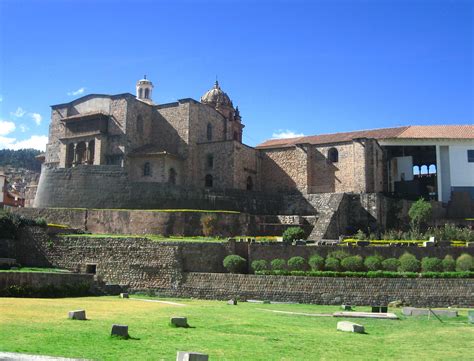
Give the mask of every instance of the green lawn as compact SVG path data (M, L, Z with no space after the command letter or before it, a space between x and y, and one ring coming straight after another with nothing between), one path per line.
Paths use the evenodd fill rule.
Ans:
M83 358L98 360L175 360L177 350L199 351L209 354L211 360L465 360L471 359L474 346L474 325L467 324L466 310L457 320L445 320L444 324L433 318L403 318L399 321L358 319L366 327L367 335L336 332L336 323L342 319L327 317L312 317L268 312L261 309L311 313L332 313L340 308L333 306L240 303L236 306L229 306L225 302L192 300L170 300L187 305L183 307L114 297L52 299L22 299L0 298L0 351L19 352ZM125 340L111 338L109 334L113 323L126 324L133 339ZM192 329L173 328L168 325L169 316L187 316ZM88 314L89 321L73 321L67 319L67 311L84 308Z

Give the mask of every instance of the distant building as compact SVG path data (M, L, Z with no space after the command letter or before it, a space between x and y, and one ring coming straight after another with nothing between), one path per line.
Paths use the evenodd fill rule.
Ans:
M7 179L5 175L0 174L0 207L6 206L19 207L24 207L25 203L24 202L24 197L17 191L13 189L9 189L8 183Z

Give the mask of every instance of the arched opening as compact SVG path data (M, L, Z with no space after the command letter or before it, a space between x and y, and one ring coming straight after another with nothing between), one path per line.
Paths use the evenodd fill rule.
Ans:
M233 135L233 139L236 141L239 141L239 135L237 131L234 131Z
M213 131L212 126L210 123L207 126L207 140L210 141L212 140L213 134L212 135Z
M435 164L431 164L428 169L428 173L431 174L429 175L436 174L437 170L436 172L436 166Z
M247 179L246 184L246 188L248 191L252 191L253 189L253 180L251 176L248 176Z
M143 170L143 176L151 176L151 166L149 162L145 162L147 163L144 163Z
M337 163L338 161L338 150L335 148L330 148L328 152L328 160L333 163Z
M141 87L138 91L138 98L141 99L143 98L143 90Z
M205 177L205 187L208 188L213 187L213 179L212 175L208 174Z
M95 152L95 140L93 140L89 142L88 146L87 163L88 164L94 164Z
M171 184L175 185L176 183L177 173L175 169L174 168L170 168L169 171L169 178L168 182Z
M81 142L77 144L76 149L76 164L81 164L86 163L86 146L85 142Z
M420 167L416 165L414 165L413 168L413 175L415 176L419 176L420 174Z
M207 156L206 163L208 169L212 169L214 164L214 158L212 154L208 154Z
M72 167L74 160L74 144L72 143L67 146L66 167L68 168Z
M428 166L426 165L422 165L420 169L420 174L423 175L427 175L428 173Z
M147 88L145 88L144 94L144 98L147 99L149 99L149 94L150 90Z

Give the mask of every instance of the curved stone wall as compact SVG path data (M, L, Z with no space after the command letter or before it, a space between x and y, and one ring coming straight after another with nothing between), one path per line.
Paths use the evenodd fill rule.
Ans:
M237 190L211 191L195 188L185 188L162 183L155 183L131 182L125 169L118 166L79 166L67 169L43 166L34 205L35 208L61 207L68 208L104 208L127 209L208 209L233 210L251 213L266 214L277 214L282 207L282 197L278 195L269 195L260 193Z

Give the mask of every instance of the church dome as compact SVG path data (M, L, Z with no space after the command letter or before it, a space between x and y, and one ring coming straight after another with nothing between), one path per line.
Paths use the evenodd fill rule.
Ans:
M233 107L232 101L231 101L229 97L220 87L218 81L216 81L214 87L207 92L201 97L201 101L202 103L211 105L216 106L217 104L222 105L230 106Z

